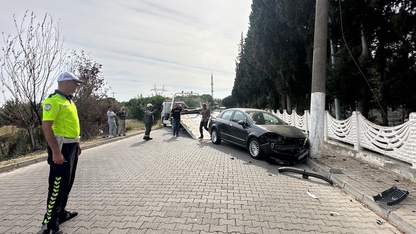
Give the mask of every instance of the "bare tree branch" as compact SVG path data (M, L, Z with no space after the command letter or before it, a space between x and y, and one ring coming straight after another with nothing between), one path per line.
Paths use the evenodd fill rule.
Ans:
M57 75L61 70L65 64L65 57L66 53L63 49L63 40L61 37L61 29L58 23L54 24L52 17L46 13L39 23L33 11L30 15L26 12L20 24L13 15L13 17L16 34L14 37L3 34L4 46L2 49L4 56L0 58L0 81L3 87L3 95L5 100L11 100L16 105L22 105L29 106L29 108L16 108L19 113L14 115L23 123L19 124L24 127L30 132L41 123L41 103L46 97L54 82Z

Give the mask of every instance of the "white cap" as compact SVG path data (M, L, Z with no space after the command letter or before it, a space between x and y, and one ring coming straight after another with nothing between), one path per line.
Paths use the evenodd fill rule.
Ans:
M153 106L150 102L149 104L148 102L147 107L152 107Z
M85 81L83 81L78 78L73 74L69 72L63 72L58 76L57 80L58 82L70 80L73 80L79 83L83 83Z

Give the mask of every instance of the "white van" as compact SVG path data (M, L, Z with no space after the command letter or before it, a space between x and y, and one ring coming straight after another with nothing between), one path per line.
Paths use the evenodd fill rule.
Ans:
M171 122L169 118L171 112L172 106L172 101L167 101L169 102L163 102L162 104L161 117L161 121L164 127L168 126L167 125L167 124L171 124Z
M172 109L172 102L174 101L167 101L162 103L161 120L162 123L165 128L169 123L170 126L171 122L171 121L169 117ZM181 104L183 107L186 106L185 102L181 101L175 101L175 103Z

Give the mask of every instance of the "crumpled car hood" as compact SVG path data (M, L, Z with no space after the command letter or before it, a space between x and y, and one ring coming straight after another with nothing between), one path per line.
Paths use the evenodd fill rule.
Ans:
M271 132L274 132L284 137L297 138L301 138L306 137L304 133L299 129L293 126L287 125L262 125L261 127Z

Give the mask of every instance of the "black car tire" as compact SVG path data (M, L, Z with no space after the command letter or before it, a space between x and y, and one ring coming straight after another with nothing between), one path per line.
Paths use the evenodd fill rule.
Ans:
M211 133L211 140L213 144L220 144L221 140L220 136L219 138L219 133L217 129L213 129Z
M255 159L262 159L263 157L262 152L260 146L260 142L255 138L251 138L249 141L248 146L248 150L250 154L251 157Z

